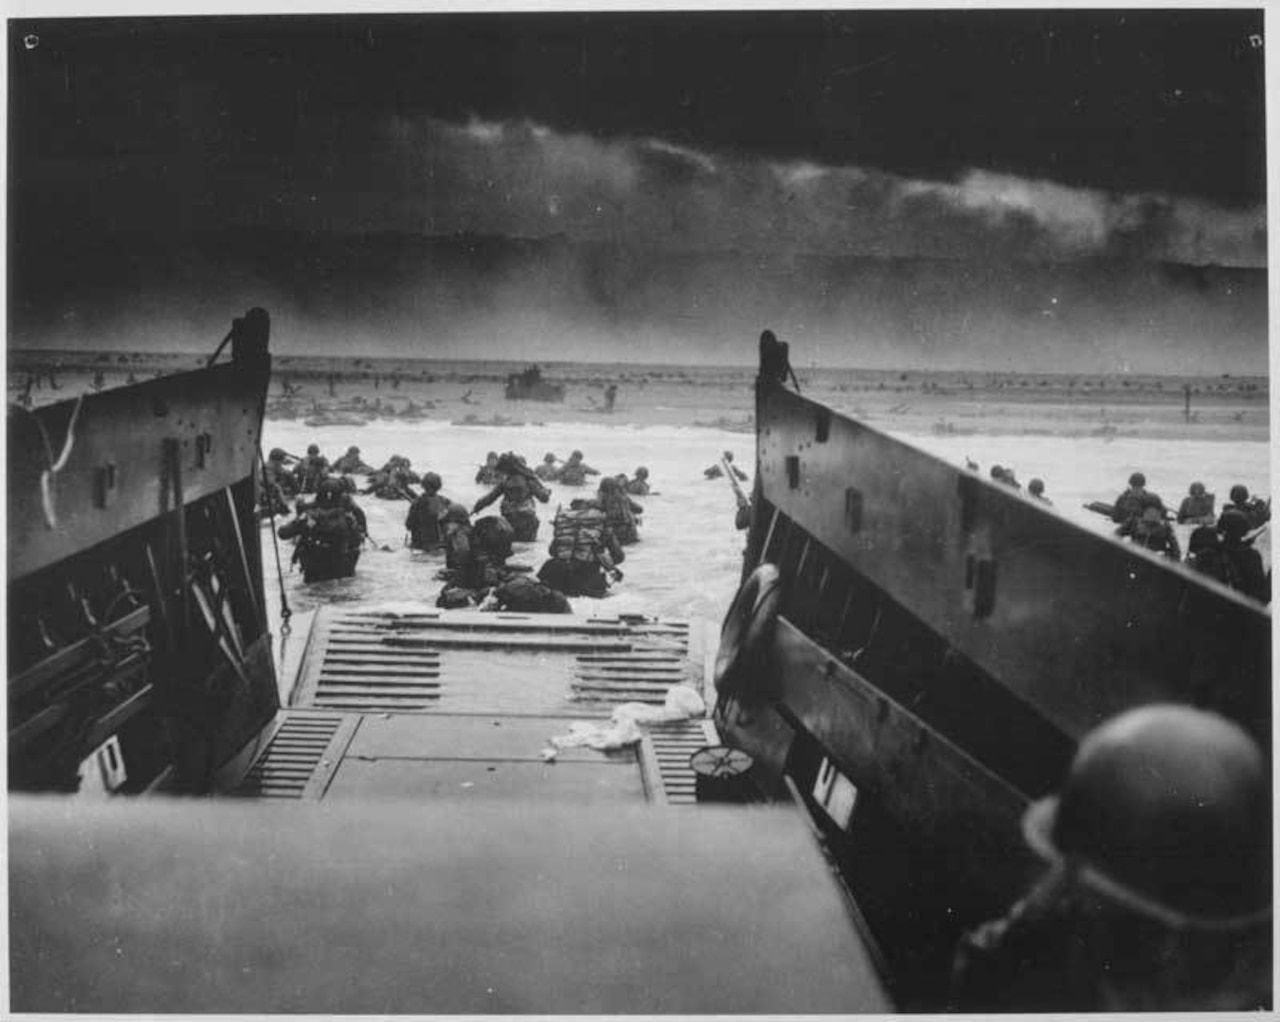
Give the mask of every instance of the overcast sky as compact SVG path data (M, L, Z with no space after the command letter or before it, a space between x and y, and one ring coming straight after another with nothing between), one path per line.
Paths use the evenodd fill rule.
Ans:
M984 233L1038 255L1120 252L1255 266L1263 261L1264 166L1261 19L1259 11L1177 11L990 11L622 13L19 21L11 23L11 124L15 200L46 220L72 216L82 227L199 228L234 225L333 230L483 231L635 239L684 247L751 244L773 233L847 251L959 254Z
M1256 10L973 10L926 11L494 14L23 20L10 21L10 252L21 263L34 248L111 246L125 232L144 232L158 244L226 228L286 229L331 238L390 231L439 235L464 232L613 243L652 251L1072 261L1095 256L1234 267L1266 265L1262 14Z

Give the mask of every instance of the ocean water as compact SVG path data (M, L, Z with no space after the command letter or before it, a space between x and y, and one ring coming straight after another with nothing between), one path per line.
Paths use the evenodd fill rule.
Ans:
M653 494L636 500L645 507L640 542L626 548L625 577L605 600L573 599L575 613L641 613L689 618L694 636L719 624L737 587L745 535L734 528L735 499L726 479L706 480L702 471L728 449L748 473L754 460L754 436L705 427L568 424L509 426L461 426L442 421L376 421L362 427L308 427L298 421L267 421L263 450L278 446L299 455L313 442L332 460L355 443L367 464L380 465L396 452L410 458L416 472L437 471L442 477L444 494L469 506L487 491L473 480L488 451L515 450L535 466L549 450L562 459L577 447L591 466L611 474L648 466ZM899 434L900 438L959 466L974 459L985 475L993 463L1013 467L1024 486L1031 477L1043 477L1056 512L1104 535L1114 526L1082 507L1088 500L1113 501L1135 469L1145 472L1149 486L1175 508L1192 481L1200 481L1223 502L1232 484L1243 481L1254 493L1269 494L1268 444L1028 436L951 436ZM290 567L291 544L280 542L285 598L295 612L333 602L434 602L443 584L434 577L443 566L443 555L411 551L405 544L406 502L358 496L379 549L365 548L355 578L305 585L299 569ZM551 486L551 501L538 507L543 523L536 543L517 544L513 561L537 567L544 561L556 505L594 492L594 487ZM263 534L267 586L273 613L279 613L279 588L268 529Z

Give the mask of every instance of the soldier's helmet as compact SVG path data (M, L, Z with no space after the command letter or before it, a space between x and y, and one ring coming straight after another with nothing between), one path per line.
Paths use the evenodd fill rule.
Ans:
M269 456L269 461L283 461L286 457L286 452L282 449L277 447L271 450Z
M548 451L544 456L544 462L547 464L553 464L556 459L554 453Z
M1023 832L1031 848L1048 862L1074 867L1081 882L1111 903L1170 927L1202 929L1254 925L1269 917L1271 861L1269 776L1259 747L1241 727L1223 717L1185 705L1151 704L1121 713L1089 733L1080 744L1060 794L1035 802L1023 817Z
M649 470L645 466L641 466L636 469L636 478L641 479L646 479L649 475Z
M572 451L570 456L570 460L576 461L580 461L584 456L582 451L576 449Z
M441 477L436 472L426 472L422 479L422 486L425 491L429 493L434 493L439 491L442 485Z
M498 457L497 453L493 451L489 451L486 456L486 463L492 463L497 461Z
M1146 483L1146 479L1144 474L1140 472L1136 472L1130 475L1128 482L1130 487L1137 488L1145 487Z
M360 447L352 445L348 448L347 452L349 455L358 456L360 453Z
M497 460L496 467L500 472L511 474L518 472L520 468L520 463L517 457L512 453L508 452L501 455Z
M514 529L506 519L500 516L487 516L474 523L474 536L476 545L490 554L504 558L511 554Z
M307 454L311 456L319 455L320 449L317 444L310 444L307 449Z
M1028 484L1028 491L1034 495L1039 495L1043 493L1045 486L1044 482L1038 478L1032 478Z
M1194 497L1199 497L1205 495L1205 487L1203 483L1198 481L1192 483L1189 488L1189 494Z
M1246 502L1249 497L1249 492L1246 486L1239 484L1235 484L1230 491L1230 498L1232 502L1239 504Z
M344 485L338 478L328 477L318 482L316 489L317 498L325 502L336 502L345 491Z
M469 523L469 513L464 505L456 502L450 502L448 506L438 515L441 522L454 522L464 524Z
M1225 539L1235 541L1242 539L1249 530L1249 520L1243 512L1233 508L1224 511L1220 519L1218 527Z

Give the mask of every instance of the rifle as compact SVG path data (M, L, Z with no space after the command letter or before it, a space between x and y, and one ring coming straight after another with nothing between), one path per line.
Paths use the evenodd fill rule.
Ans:
M751 502L744 494L733 470L732 463L722 457L721 462L737 500L737 511L735 515L735 527L740 530L748 528L751 520Z
M1090 511L1108 518L1114 521L1115 505L1101 501L1092 501L1082 505L1083 508ZM1168 522L1176 522L1177 514L1169 509L1164 507L1163 512L1164 521Z
M749 500L744 494L734 471L732 463L722 457L720 463L737 499L738 508L749 506Z

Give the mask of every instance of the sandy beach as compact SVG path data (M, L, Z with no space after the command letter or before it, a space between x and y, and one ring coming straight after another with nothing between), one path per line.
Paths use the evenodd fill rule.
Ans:
M506 399L506 376L527 368L521 363L277 356L267 419L355 427L374 421L440 421L463 425L524 425L578 423L699 426L743 433L752 433L752 368L726 367L542 363L542 378L563 387L562 402ZM1264 443L1269 437L1269 387L1266 377L1024 374L1012 372L832 370L798 364L796 372L803 394L890 431L941 436L998 435ZM201 364L200 356L129 353L21 352L10 352L8 389L11 400L29 399L35 405ZM618 387L613 409L607 410L604 389L611 383Z

